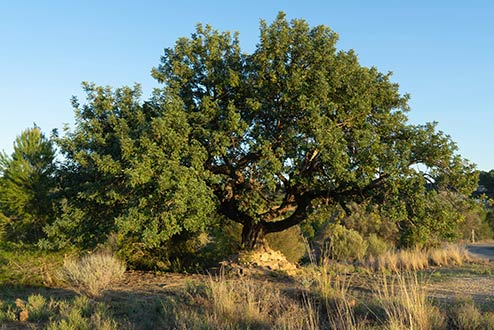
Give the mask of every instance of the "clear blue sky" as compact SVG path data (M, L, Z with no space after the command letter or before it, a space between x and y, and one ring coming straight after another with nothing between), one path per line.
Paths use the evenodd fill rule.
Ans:
M83 80L102 85L120 86L141 83L146 94L158 84L149 76L151 68L157 65L165 47L171 47L179 36L190 36L198 22L207 23L220 30L239 31L243 49L250 52L254 49L258 36L259 19L273 20L279 10L285 11L289 19L304 18L312 25L325 24L340 34L339 48L347 50L351 48L356 51L363 65L376 66L383 72L392 71L402 93L410 93L412 110L409 114L411 123L439 122L439 128L452 136L459 146L461 154L485 170L494 169L494 147L491 143L494 121L494 2L486 0L456 1L366 1L307 0L303 1L201 1L197 0L181 1L49 1L20 1L0 0L0 150L12 152L12 142L21 131L35 123L48 133L54 128L62 128L63 123L73 123L73 113L69 100L72 95L82 95L80 85Z

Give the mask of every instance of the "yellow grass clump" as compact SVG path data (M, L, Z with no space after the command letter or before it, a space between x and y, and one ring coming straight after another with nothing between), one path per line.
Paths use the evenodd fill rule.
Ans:
M124 263L111 254L103 253L94 253L78 258L66 258L59 272L60 279L69 285L73 290L91 297L96 297L101 295L103 291L107 289L116 281L122 278L126 267Z
M443 247L426 250L416 248L414 249L408 249L389 251L377 256L371 256L366 260L366 265L373 270L381 272L388 271L395 273L402 271L415 271L424 269L431 266L462 266L465 261L470 261L471 258L465 248L454 244L448 244Z

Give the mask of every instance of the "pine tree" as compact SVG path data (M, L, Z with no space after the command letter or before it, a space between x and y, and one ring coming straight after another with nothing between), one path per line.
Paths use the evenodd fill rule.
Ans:
M38 126L24 130L15 140L13 153L10 157L4 153L0 154L0 218L5 238L18 241L35 242L43 236L43 228L50 220L53 215L52 200L55 184L54 174L55 170L55 151L52 141L45 137Z

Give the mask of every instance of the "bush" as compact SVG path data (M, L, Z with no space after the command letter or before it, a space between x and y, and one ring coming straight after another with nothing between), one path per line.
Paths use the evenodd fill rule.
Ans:
M494 329L494 312L487 312L483 314L482 321L482 325L483 329Z
M32 321L47 320L49 317L49 313L48 304L45 297L39 294L34 294L29 296L26 305L26 309L29 313L29 319Z
M367 239L368 246L367 250L367 254L370 256L375 256L375 257L383 254L391 250L391 244L390 244L379 237L375 234L371 234Z
M125 269L125 264L112 255L103 253L95 253L83 257L79 259L65 259L59 274L62 280L72 287L75 291L94 297L101 295L102 291L109 288L112 283L123 276Z
M366 253L367 249L367 243L357 231L345 228L344 226L337 224L330 224L319 233L316 241L319 248L321 250L327 251L332 259L343 261L362 260Z
M294 226L284 231L267 235L266 238L270 247L274 250L279 250L287 259L287 260L293 263L298 263L304 255L306 251L306 246L303 239L301 231L299 226Z
M208 243L193 254L198 262L199 261L201 266L206 267L216 266L220 262L239 252L241 247L241 236L242 226L237 223L229 221L222 222L219 222L218 226L215 226L208 232L210 239Z
M372 234L377 234L388 241L395 241L399 230L396 224L396 221L392 220L393 216L386 213L386 211L381 209L376 205L369 204L365 203L361 204L353 203L348 203L347 207L350 211L349 215L345 211L341 211L340 217L342 225L349 229L352 229L360 233L361 235L366 237Z
M476 307L472 298L468 297L456 303L451 314L451 329L466 330L474 330L481 329L482 320L482 316L480 310Z
M210 238L208 234L204 232L191 233L189 232L184 232L175 235L165 242L156 246L151 246L118 234L109 236L108 242L100 247L104 250L116 250L117 256L126 261L129 268L134 269L156 271L187 272L196 271L202 266L202 262L207 262L207 258L203 257L203 250L209 243Z

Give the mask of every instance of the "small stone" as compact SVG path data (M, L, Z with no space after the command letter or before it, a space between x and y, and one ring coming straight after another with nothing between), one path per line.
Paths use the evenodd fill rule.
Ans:
M27 310L24 310L20 311L18 316L19 320L19 321L24 322L28 320L29 316L29 314Z

